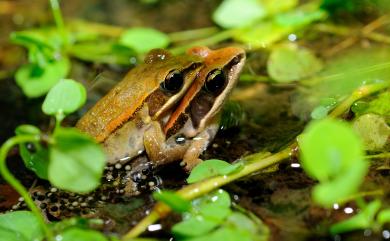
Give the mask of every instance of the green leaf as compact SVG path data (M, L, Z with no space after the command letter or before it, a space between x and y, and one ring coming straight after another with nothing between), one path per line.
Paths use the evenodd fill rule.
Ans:
M70 46L69 53L73 56L82 60L97 63L113 64L124 65L128 65L135 64L136 58L135 60L136 53L131 49L125 46L120 45L115 42L104 40L106 41L99 41L80 43Z
M213 14L212 19L219 25L225 28L229 28L240 27L249 25L265 16L266 16L266 11L261 4L260 1L254 0L224 0L221 4L216 10Z
M20 154L24 162L25 166L36 173L40 178L44 179L48 179L47 172L49 160L48 155L48 150L39 143L35 142L33 143L24 143L19 145ZM21 135L38 135L42 132L35 126L31 125L19 125L15 130L16 135L20 136ZM36 150L30 151L27 145Z
M321 106L317 106L311 113L311 118L315 120L323 119L323 118L327 117L329 110L330 109L325 106L319 105Z
M390 92L388 91L381 93L378 97L371 101L368 106L366 110L365 108L365 113L373 113L385 116L390 116Z
M24 235L17 231L4 228L0 226L0 240L3 241L29 241Z
M203 235L209 232L218 226L218 223L216 222L205 219L201 216L195 216L176 224L172 227L172 231L175 236L196 236Z
M210 204L214 204L222 207L229 208L231 205L231 199L229 193L228 193L222 189L218 189L218 190L211 193L195 200L193 202L193 206L194 208L199 210L203 208L205 206Z
M320 181L313 191L313 197L316 202L324 206L330 206L335 202L341 202L356 191L363 180L368 168L368 164L364 161L363 148L361 141L349 125L341 121L330 119L324 119L319 121L315 121L308 126L298 141L300 149L300 154L302 166L306 173Z
M40 226L38 220L32 212L26 211L15 211L0 215L0 235L1 233L0 239L5 241L5 240L9 241L20 240L42 240L44 236ZM15 235L9 233L8 231L15 232ZM7 239L3 238L7 237Z
M359 229L371 228L374 222L374 218L377 212L380 208L381 207L381 203L379 200L375 200L370 203L359 212L359 213L348 219L335 224L331 226L330 231L333 235L334 234L342 233Z
M231 209L229 207L225 207L217 204L212 203L210 204L203 205L199 212L205 219L219 223L220 223L232 213Z
M23 31L19 31L11 33L10 38L13 43L19 44L28 48L30 48L33 46L39 47L41 49L47 48L53 51L57 49L57 50L61 48L63 44L61 34L54 28L41 28L39 29L27 30Z
M280 17L276 16L267 20L262 21L252 26L242 28L235 31L233 36L235 40L249 44L254 48L262 48L267 47L272 44L284 38L290 34L298 31L309 24L313 22L324 18L326 16L322 15L315 14L318 10L318 3L314 2L312 3L305 4L286 13L286 16L293 16L295 15L300 16L299 21L292 24L285 24L284 17L280 21ZM277 4L280 1L273 1ZM319 18L314 18L313 16L317 16Z
M382 150L388 142L390 135L390 128L387 124L385 120L382 116L374 114L366 114L357 118L353 123L353 127L355 131L359 134L363 141L366 150L376 151L378 150Z
M104 152L99 144L95 143L93 139L74 128L57 128L53 136L55 139L55 144L50 147L50 161L48 173L49 181L54 185L62 189L74 192L85 193L92 191L100 184L100 181L106 161Z
M280 14L275 17L275 23L276 23L281 26L292 27L306 26L307 25L313 22L323 19L327 16L326 12L320 9L304 10L306 9L298 9L297 11L287 12L289 13Z
M378 213L377 217L377 221L382 225L384 225L386 223L390 223L390 209L385 209L383 210L382 210Z
M315 108L311 113L311 118L315 120L323 119L323 118L327 117L328 114L330 110L331 110L335 107L338 102L335 98L324 98L323 100L322 98L320 105Z
M222 227L224 228L220 228L213 232L209 234L199 237L188 239L185 240L188 241L222 241L220 240L227 241L254 241L259 239L253 239L249 233L244 230L237 229L229 227Z
M366 174L369 166L367 162L361 162L357 161L355 165L352 166L348 169L340 173L329 182L322 182L315 186L312 192L313 200L317 203L325 207L331 207L335 203L342 204L349 200L347 199L358 191L360 184L363 182L365 174Z
M299 80L306 77L310 76L316 73L322 69L322 62L312 53L308 49L300 48L299 49L297 45L290 44L286 45L282 45L274 49L273 50L268 60L267 64L267 68L268 72L272 79L278 82L287 82Z
M165 48L169 45L170 41L169 37L166 34L151 28L131 28L120 35L119 43L134 50L138 53L143 54L141 53L146 53L152 49L157 48Z
M39 177L43 179L48 179L48 173L49 157L49 153L47 149L38 144L30 144L35 146L36 151L34 152L30 152L26 146L27 145L21 144L20 143L19 148L20 154L23 160L26 167L31 170Z
M188 211L191 207L191 206L190 202L186 200L174 192L170 191L163 191L161 192L154 192L153 195L154 199L162 202L166 204L174 210L174 211L179 212L183 212Z
M227 223L231 226L232 226L239 230L246 231L251 235L251 240L254 241L264 241L268 240L269 234L269 230L267 226L259 219L256 216L252 215L252 217L239 212L233 212L228 218Z
M86 91L83 85L73 80L69 79L64 79L59 82L50 90L45 99L43 103L42 108L43 112L48 115L68 114L74 112L84 104L86 100Z
M225 168L231 168L232 165L224 161L215 159L210 159L212 160L207 160L203 162L198 165L191 171L190 175L187 179L188 184L189 183L193 183L198 182L207 178L222 174L222 173L219 171L224 169L226 170ZM230 169L226 169L229 171L230 171ZM238 167L233 168L234 169Z
M24 124L16 127L15 132L18 135L39 135L41 132L39 128L33 125Z
M214 21L219 25L225 28L231 28L242 27L247 26L254 23L259 20L276 13L282 12L292 8L297 5L298 1L296 0L281 0L277 1L269 0L224 0L221 4L214 12L212 17Z
M362 162L364 157L362 144L360 140L349 125L341 121L330 119L324 119L322 120L313 122L305 129L304 133L298 140L300 148L302 166L309 175L321 181L327 181L347 170L358 162Z
M86 230L75 228L70 228L72 229L68 229L61 235L62 237L61 241L79 241L77 240L84 241L108 241L108 240L104 235L99 232L92 230Z
M23 66L18 69L15 75L16 82L22 89L25 95L31 98L41 96L45 94L61 79L67 76L70 69L70 61L66 58L62 58L61 60L50 62L46 65L44 69L40 68L37 64L28 64Z

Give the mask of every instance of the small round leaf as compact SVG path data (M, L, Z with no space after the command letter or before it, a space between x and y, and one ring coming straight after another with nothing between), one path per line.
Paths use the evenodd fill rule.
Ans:
M108 241L108 240L104 235L99 232L92 230L85 230L77 228L72 228L65 230L65 232L61 235L59 235L63 237L58 237L57 240L66 241L74 241L78 240L87 241Z
M174 225L171 231L175 234L173 235L182 236L192 236L190 237L196 236L203 235L209 232L219 225L219 223L205 219L201 216L195 216Z
M154 199L162 202L166 204L174 210L174 211L179 212L183 212L188 211L191 207L191 206L190 202L186 200L174 192L170 191L163 191L161 192L154 192L153 195Z
M0 234L4 234L7 238L11 238L12 236L7 230L14 232L19 235L14 235L15 237L19 236L21 238L15 239L1 239L5 236L0 236L0 240L14 241L17 240L21 241L22 240L42 240L43 236L43 231L40 226L36 216L32 212L28 211L15 211L4 214L0 215Z
M70 68L70 61L66 58L53 62L49 62L42 70L38 65L34 64L30 64L20 67L17 71L15 75L16 82L22 89L25 95L32 98L41 96L45 94L61 79L67 76Z
M221 173L221 169L223 171L230 172L230 173L240 168L240 165L237 165L232 168L232 165L227 162L221 160L211 159L212 160L207 160L203 162L198 165L191 171L190 175L187 180L188 183L194 183L205 179L213 176L220 175L220 174L224 175L226 175Z
M353 123L353 127L355 131L359 134L363 141L366 150L370 150L375 151L383 149L388 142L390 135L390 128L387 124L385 120L382 116L374 114L366 114L357 118Z
M119 43L134 50L139 53L145 53L155 48L165 48L169 45L170 41L169 37L166 34L154 29L150 28L133 28L126 31L120 36Z
M54 185L62 189L74 192L85 193L92 191L99 185L106 161L105 159L105 155L100 145L96 143L88 136L73 128L58 128L54 134L55 144L50 147L50 161L48 173L49 181Z
M363 145L358 137L349 125L341 121L330 119L324 119L319 121L315 121L308 126L298 141L299 143L302 166L309 175L321 181L327 181L347 170L358 162L362 162L364 157L363 152Z
M323 66L321 61L311 52L307 49L303 48L298 48L296 45L290 44L288 45L283 45L274 49L271 54L268 60L267 65L267 69L269 74L275 81L280 82L286 82L295 81L303 78L308 77L316 73L321 70Z
M59 113L69 114L75 111L79 108L85 103L86 99L86 91L83 85L73 80L69 79L64 79L58 83L50 90L45 99L43 103L42 108L43 112L49 115L55 115Z
M242 27L248 25L252 23L256 20L260 19L266 15L266 11L259 1L255 0L226 0L222 2L222 3L213 14L213 20L219 25L225 28Z

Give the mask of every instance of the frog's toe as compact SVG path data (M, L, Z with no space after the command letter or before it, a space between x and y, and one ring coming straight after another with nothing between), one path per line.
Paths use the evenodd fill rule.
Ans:
M185 161L183 160L180 164L187 172L191 172L192 169L200 163L202 162L202 160L198 158L193 160L188 161L190 160Z

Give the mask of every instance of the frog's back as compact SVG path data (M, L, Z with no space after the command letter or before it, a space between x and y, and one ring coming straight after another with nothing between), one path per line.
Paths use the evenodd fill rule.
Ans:
M129 71L121 82L120 82L101 99L80 119L76 125L77 128L93 137L99 142L104 141L112 132L118 128L125 122L134 116L137 110L141 108L143 104L151 93L158 88L160 83L172 69L180 69L192 63L190 58L182 56L171 57L166 60L142 64Z

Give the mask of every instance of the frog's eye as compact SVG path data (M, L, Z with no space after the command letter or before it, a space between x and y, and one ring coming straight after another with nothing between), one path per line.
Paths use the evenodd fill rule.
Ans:
M174 94L181 90L182 87L184 82L183 74L178 70L173 70L167 75L164 81L160 84L160 88L165 91L170 93Z
M226 77L223 71L219 69L216 69L212 71L207 75L205 84L204 85L204 89L208 92L216 95L220 93L223 89L225 86L226 81Z

